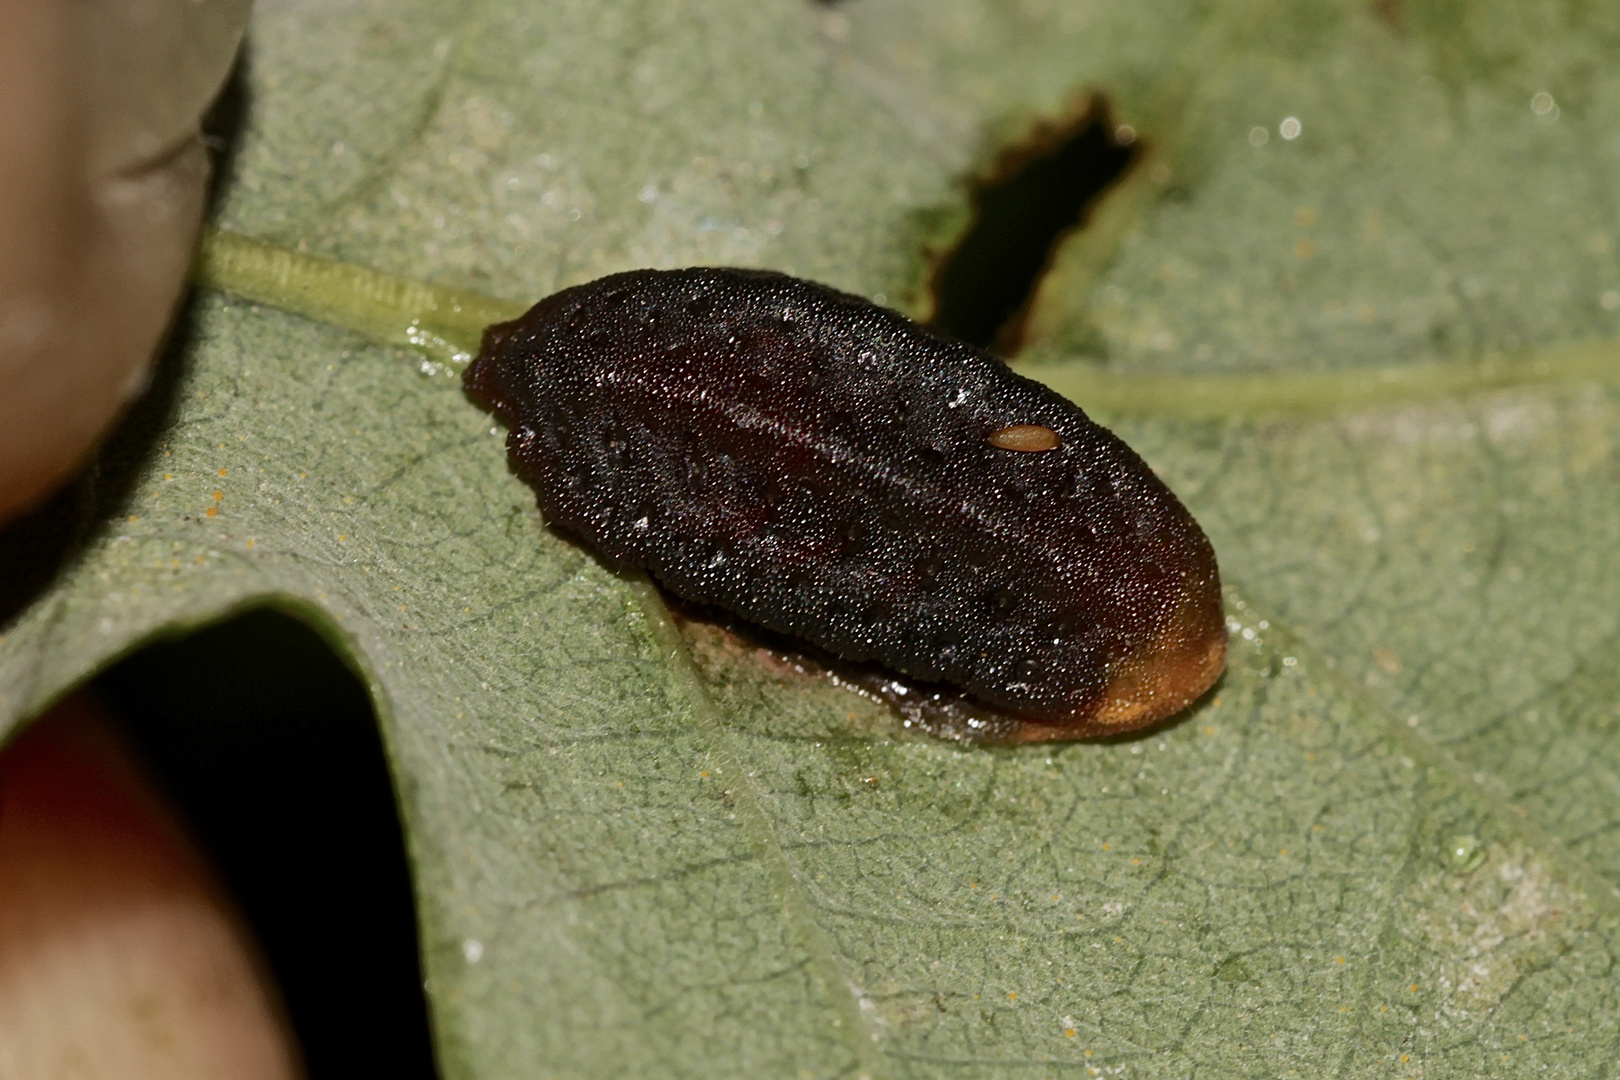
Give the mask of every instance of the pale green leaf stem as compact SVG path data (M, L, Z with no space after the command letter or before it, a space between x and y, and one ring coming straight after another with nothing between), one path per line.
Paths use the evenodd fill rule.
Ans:
M1515 355L1424 364L1316 372L1270 372L1210 375L1117 372L1053 358L1017 364L1017 371L1043 382L1088 409L1104 415L1141 415L1195 420L1258 416L1302 416L1424 402L1484 391L1546 383L1620 380L1620 342L1598 340L1532 348ZM530 305L433 284L283 248L223 230L208 229L203 239L193 280L198 284L358 332L384 343L418 347L441 362L465 363L475 351L485 326L517 317Z
M442 362L463 364L476 352L484 327L519 316L528 306L283 248L233 232L208 227L203 234L193 275L194 283L357 332L383 343L416 347Z

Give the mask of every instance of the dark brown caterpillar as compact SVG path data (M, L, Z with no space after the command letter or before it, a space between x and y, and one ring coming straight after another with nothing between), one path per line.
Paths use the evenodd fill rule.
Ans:
M1055 740L1127 731L1167 718L1198 698L1223 670L1226 642L1215 554L1195 521L1133 451L1063 398L971 347L941 338L891 311L816 284L770 272L703 268L621 273L554 294L517 320L489 327L465 387L509 426L508 448L517 473L536 488L544 517L615 563L643 568L669 591L852 661L875 661L916 681L951 684L978 702L1018 719L984 729L1007 741Z

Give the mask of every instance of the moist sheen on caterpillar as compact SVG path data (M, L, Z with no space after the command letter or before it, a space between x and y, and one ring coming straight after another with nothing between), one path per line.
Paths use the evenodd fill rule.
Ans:
M666 590L851 661L878 663L911 679L957 687L969 698L1018 721L998 736L1009 741L1044 741L1123 732L1170 717L1198 698L1224 669L1226 641L1216 561L1209 541L1183 506L1130 448L1056 393L1014 373L1001 361L852 295L773 272L699 268L621 273L556 293L514 321L491 326L464 380L469 393L509 425L508 448L517 473L536 489L544 519L616 564L643 568Z

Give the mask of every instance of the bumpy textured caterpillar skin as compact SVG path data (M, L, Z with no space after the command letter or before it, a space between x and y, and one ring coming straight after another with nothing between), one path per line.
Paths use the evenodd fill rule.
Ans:
M1130 448L1063 398L972 347L942 338L891 311L816 284L769 272L702 268L621 273L556 293L514 321L490 327L465 379L468 392L509 425L508 448L517 473L537 490L544 518L617 564L643 568L667 590L852 661L875 661L918 682L949 684L1017 721L984 728L1002 741L1042 741L1122 732L1163 720L1196 700L1223 671L1226 642L1216 561L1209 541L1182 505Z

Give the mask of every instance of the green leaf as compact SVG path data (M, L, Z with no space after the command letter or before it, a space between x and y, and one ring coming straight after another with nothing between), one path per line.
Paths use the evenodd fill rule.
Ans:
M310 619L368 679L395 771L417 884L430 1001L447 1076L1591 1076L1614 1061L1620 918L1620 752L1615 735L1620 631L1620 274L1614 180L1620 167L1620 23L1597 5L971 2L482 4L261 5L252 35L250 119L181 339L184 353L72 501L73 554L0 636L0 724L16 724L142 641L268 602ZM1141 739L1013 750L963 747L908 733L877 705L702 625L677 625L646 582L619 577L539 524L531 493L507 472L499 429L461 395L454 368L480 324L559 287L632 266L770 265L922 311L923 250L964 222L962 178L1033 123L1100 89L1145 139L1145 156L1057 256L1033 316L1028 367L1116 426L1180 492L1213 538L1229 584L1232 666L1218 692L1180 722Z

